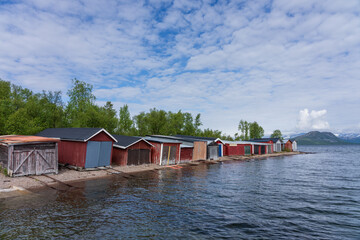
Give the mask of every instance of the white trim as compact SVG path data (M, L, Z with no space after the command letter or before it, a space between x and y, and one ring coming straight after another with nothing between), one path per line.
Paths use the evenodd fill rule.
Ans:
M118 142L114 137L103 128L101 129L96 133L84 141L86 142L90 140L92 138L98 134L103 131L111 138L116 142Z
M215 142L219 141L223 144L225 144L224 141L219 138L218 138L213 141Z
M163 143L161 143L161 147L160 156L160 164L158 165L162 165L162 161L163 151Z

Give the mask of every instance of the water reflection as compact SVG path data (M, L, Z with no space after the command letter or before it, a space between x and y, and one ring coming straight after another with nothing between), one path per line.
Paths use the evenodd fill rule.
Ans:
M329 149L320 148L309 150L320 152L316 154L240 162L226 162L218 164L201 164L197 166L187 166L177 169L170 168L159 171L152 171L127 175L114 175L107 178L71 183L74 187L59 191L48 189L24 196L0 200L0 238L78 238L82 239L147 238L165 239L174 238L247 238L305 239L312 238L328 239L330 238L353 239L360 235L360 173L359 154L353 154L360 149L354 147L351 152L347 147L335 154Z

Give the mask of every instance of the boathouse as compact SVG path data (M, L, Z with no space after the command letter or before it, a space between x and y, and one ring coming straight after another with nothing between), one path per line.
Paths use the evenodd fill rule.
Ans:
M253 144L255 143L244 141L222 141L224 144L224 151L223 155L225 156L244 155L249 155L253 154Z
M292 143L293 144L291 140L289 139L290 140L285 141L287 140L284 141L282 147L283 145L283 150L286 151L293 151L292 147Z
M117 140L103 128L49 128L37 134L37 136L50 137L58 138L61 140L58 145L58 157L59 163L73 166L81 168L93 168L107 166L111 165L113 147L113 143L117 142Z
M188 136L177 135L175 136L157 135L153 135L150 137L153 137L171 140L179 141L184 146L188 145L192 145L193 147L192 160L206 160L207 158L207 146L209 142L209 141L202 139L198 139L194 137ZM183 153L186 151L191 151L189 150L184 150Z
M147 136L142 139L144 139L153 145L153 146L151 154L152 158L151 159L151 163L157 164L160 165L171 165L178 164L180 161L180 148L181 142L176 140L166 139L157 137Z
M219 155L219 147L215 140L217 139L215 138L206 137L202 137L183 135L174 135L173 137L178 140L181 141L190 141L194 143L194 153L193 160L203 160L207 159L210 160L214 160L218 159Z
M189 162L193 160L193 154L194 144L192 143L182 143L180 146L180 162L182 163Z
M112 164L121 165L123 166L128 165L132 165L151 164L151 150L153 145L144 139L140 137L136 137L120 135L111 135L118 141L113 144Z
M58 139L35 136L5 135L7 136L0 136L0 166L6 169L8 175L13 177L18 176L37 175L53 173L58 174Z
M291 139L292 143L292 149L293 151L297 151L297 143L295 139Z
M280 138L258 138L249 140L250 141L260 143L266 143L271 144L271 149L268 148L267 151L267 153L277 152L281 152L282 148L282 142Z

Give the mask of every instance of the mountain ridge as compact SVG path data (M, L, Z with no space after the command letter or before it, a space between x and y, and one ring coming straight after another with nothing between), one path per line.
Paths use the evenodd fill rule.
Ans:
M352 144L339 138L332 133L330 132L326 132L312 131L307 133L306 134L295 137L295 139L299 145L327 145L346 144Z

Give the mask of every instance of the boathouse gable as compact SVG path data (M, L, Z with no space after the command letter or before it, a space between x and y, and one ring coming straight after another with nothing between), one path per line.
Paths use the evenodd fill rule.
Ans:
M38 133L37 136L52 137L60 138L59 149L59 163L67 165L66 164L82 168L93 168L107 166L111 165L113 143L118 141L104 129L100 128L50 128Z
M113 135L117 142L113 146L113 152L112 163L118 165L132 165L151 164L151 153L154 146L150 143L144 139L139 137L126 136L122 135Z

